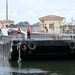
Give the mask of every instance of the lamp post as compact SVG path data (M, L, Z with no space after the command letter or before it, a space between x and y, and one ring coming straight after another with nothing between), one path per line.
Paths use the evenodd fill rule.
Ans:
M8 0L6 0L6 20L8 20Z

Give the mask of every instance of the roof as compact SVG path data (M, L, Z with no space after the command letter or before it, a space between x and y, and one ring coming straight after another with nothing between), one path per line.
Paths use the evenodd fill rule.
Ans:
M15 21L9 20L0 20L0 23L10 23Z
M64 17L53 15L49 15L39 18L39 20L46 19L64 19Z

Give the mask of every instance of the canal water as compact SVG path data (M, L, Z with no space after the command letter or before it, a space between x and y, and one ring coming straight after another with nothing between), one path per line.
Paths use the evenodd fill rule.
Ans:
M0 75L75 75L75 60L41 60L33 61L34 60L30 61L32 60L28 61L22 61L19 63L15 61L9 61L5 59L5 60L0 59Z
M8 52L10 45L10 43L6 43L8 44L0 44L0 75L75 75L75 59L70 60L72 59L54 59L52 60L53 59L43 60L25 60L20 62L14 61L9 61L7 57L9 57L9 52Z

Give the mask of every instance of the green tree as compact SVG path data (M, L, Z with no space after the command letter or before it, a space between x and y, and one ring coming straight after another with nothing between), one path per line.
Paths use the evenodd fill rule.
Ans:
M28 23L30 22L25 21L23 22L18 22L20 23L16 24L16 28L18 26L22 27L31 25Z
M25 21L24 24L25 25L30 25L29 22Z
M39 27L39 22L38 22L34 24L33 23L33 27Z

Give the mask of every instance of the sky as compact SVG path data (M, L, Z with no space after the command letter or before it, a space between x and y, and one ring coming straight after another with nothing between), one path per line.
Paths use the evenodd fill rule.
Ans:
M15 21L15 25L16 24L20 22L28 21L31 25L35 23L39 22L39 18L44 16L51 15L55 15L59 16L64 17L66 18L66 22L71 22L73 18L74 21L75 19L75 0L8 0L8 12L9 16L8 14L8 19ZM6 0L0 0L0 20L5 20L6 18Z

